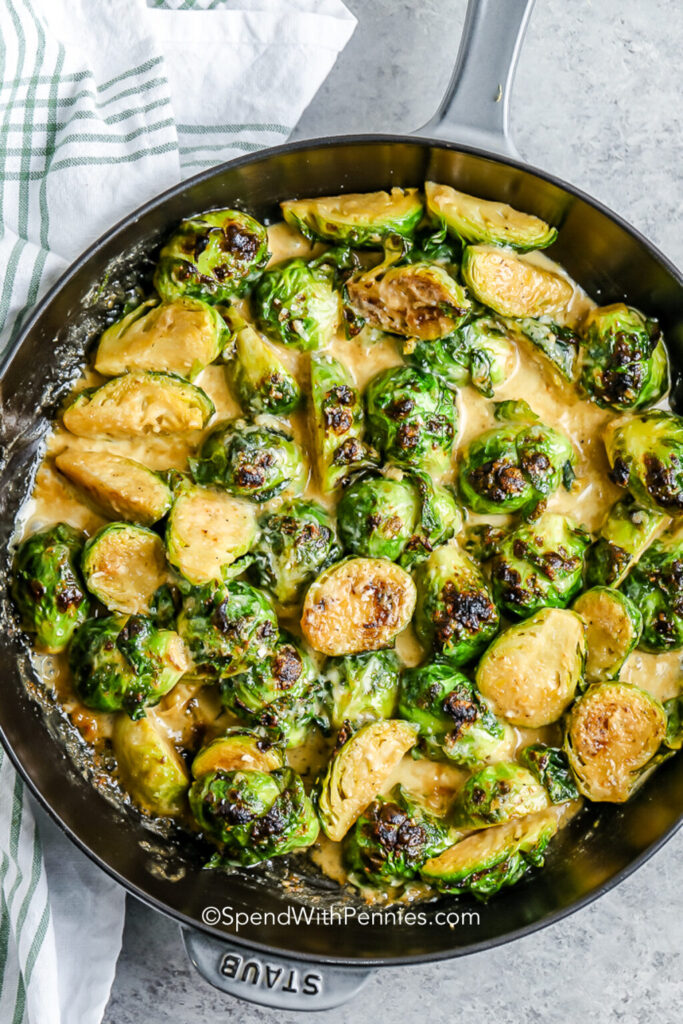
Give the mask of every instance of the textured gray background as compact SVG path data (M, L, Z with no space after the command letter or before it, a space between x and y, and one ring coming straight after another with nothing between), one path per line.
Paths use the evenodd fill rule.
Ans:
M564 922L507 947L455 962L378 972L354 1004L319 1015L288 1014L251 1007L219 995L196 975L184 956L176 925L130 900L123 948L105 1024L195 1024L199 1021L237 1020L245 1024L282 1024L295 1019L338 1024L379 1014L409 1021L451 1022L465 1019L510 1024L526 1022L573 1024L592 1015L601 1022L678 1022L683 994L683 866L683 832L633 876L598 902ZM680 193L683 74L680 53L683 40L683 7L675 0L536 0L511 103L514 138L523 158L574 183L622 214L679 264L683 264ZM449 77L465 9L465 0L345 0L360 21L354 36L302 121L296 136L309 137L346 132L406 132L425 122L433 112Z

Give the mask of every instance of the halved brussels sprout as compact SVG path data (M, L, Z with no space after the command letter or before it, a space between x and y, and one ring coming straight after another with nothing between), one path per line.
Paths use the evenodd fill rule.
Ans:
M328 655L355 654L387 647L410 621L415 607L416 595L415 584L407 572L395 564L381 559L351 558L328 567L311 585L304 600L301 622L302 634L313 649Z
M586 681L590 683L617 678L626 658L637 645L643 631L643 616L637 605L624 594L610 587L594 587L581 594L573 604L573 610L581 616L586 626L586 644L587 652L585 672Z
M89 619L74 633L69 652L69 662L78 696L87 707L100 711L124 711L134 720L145 716L145 707L155 704L172 689L190 665L183 642L176 632L156 629L150 618L138 615L129 616L112 615L104 618Z
M253 416L260 414L282 415L290 412L299 406L302 398L301 390L295 379L287 370L273 348L250 325L246 325L235 334L234 356L227 366L231 386L245 414Z
M556 324L550 317L533 318L524 317L517 319L506 319L504 322L508 331L516 338L524 338L545 355L555 369L564 380L573 381L575 368L579 347L579 340L573 329Z
M165 515L172 503L172 491L161 476L136 461L110 452L82 451L67 449L57 455L55 461L58 469L82 490L101 509L111 517L151 526Z
M399 685L400 662L394 650L382 650L327 659L324 669L324 678L329 694L329 715L332 728L341 729L346 721L354 728L372 720L392 718L396 705Z
M551 807L544 810L468 836L439 856L426 862L420 872L421 878L443 892L456 894L471 893L480 899L486 899L504 887L514 884L533 866L543 865L545 849L559 828L558 816Z
M252 505L238 498L209 488L185 486L181 488L174 501L167 523L165 535L168 560L191 583L198 585L225 578L236 561L248 552L257 535L256 515Z
M303 696L312 686L316 679L316 668L309 655L294 639L291 635L283 631L270 654L249 665L242 671L223 679L221 683L221 694L224 705L239 714L243 711L256 713L285 696L295 699Z
M539 743L526 746L519 754L519 760L545 788L552 803L559 804L578 799L579 795L565 752L561 749Z
M440 264L423 261L396 265L385 263L348 280L346 290L351 307L368 325L394 334L426 340L442 338L460 327L471 313L472 305L464 288Z
M250 573L255 582L273 595L280 606L286 607L299 603L305 589L326 566L339 560L342 554L332 519L321 505L306 499L299 499L280 506L277 511L264 513L259 520L259 537L252 551L252 562Z
M149 716L134 721L121 712L115 719L112 736L112 746L122 781L127 791L141 808L157 816L181 816L185 813L190 779L184 763L173 744Z
M236 672L248 664L262 660L272 652L278 637L277 616L266 595L238 579L227 584L215 582L199 587L194 587L184 594L182 608L177 621L177 630L187 645L197 669L215 675Z
M656 510L643 508L628 498L615 503L610 510L602 526L598 538L587 555L587 582L591 585L619 586L667 520L665 514Z
M486 828L541 811L548 806L549 799L545 789L528 769L517 763L508 761L486 766L480 769L468 778L456 798L451 810L452 822L456 828L467 829Z
M89 591L110 611L134 614L149 613L151 599L155 592L169 578L163 543L158 535L148 528L128 523L111 523L104 526L89 539L84 547L82 559L82 571Z
M228 329L222 317L215 309L198 299L184 297L171 301L158 304L154 299L143 303L107 329L100 338L94 362L95 370L106 376L116 376L125 372L152 370L174 372L191 379L217 359L228 337Z
M370 440L386 459L403 466L422 468L432 476L438 476L448 469L457 427L458 417L453 395L432 375L409 365L384 369L370 380L365 393Z
M154 285L163 300L172 300L184 295L193 296L210 303L228 303L231 299L243 295L252 283L259 278L269 259L267 229L252 217L238 210L221 209L204 212L182 221L179 227L162 249L154 278Z
M335 288L335 269L328 264L297 258L279 264L266 271L256 287L252 299L259 327L273 340L301 351L309 351L324 347L331 341L340 325L342 316L341 295Z
M449 186L427 181L425 187L427 209L434 219L446 225L449 232L465 242L477 242L510 247L522 252L535 249L542 249L553 243L557 236L557 230L536 216L521 212L502 202L485 200L463 193Z
M638 645L642 649L655 652L683 649L683 535L680 526L667 531L647 549L621 585L621 591L642 613L643 629Z
M321 783L317 797L317 809L323 831L332 841L340 841L362 812L387 781L405 754L416 743L417 731L414 725L399 720L391 719L366 724L350 736L336 752Z
M352 883L360 887L371 885L392 888L401 886L418 875L419 869L427 859L437 856L454 843L453 833L442 820L430 812L403 787L398 785L392 791L389 799L377 796L359 818L344 840L343 857Z
M621 803L626 801L644 779L666 736L667 716L661 704L653 696L631 684L607 682L591 686L574 705L568 718L565 742L565 749L580 792L592 801Z
M285 757L283 749L267 737L252 730L247 730L241 727L234 727L201 748L194 758L191 767L193 778L198 779L211 772L222 772L255 770L265 772L269 772L285 767Z
M548 608L540 611L530 618L510 627L495 640L483 655L476 672L476 683L479 690L491 703L495 711L514 725L536 728L555 722L574 698L584 667L586 648L583 619L576 613L565 609Z
M494 759L511 746L512 729L497 719L469 679L450 664L442 661L435 661L428 664L406 670L401 679L398 712L402 719L414 722L420 729L419 747L427 756L438 759L446 758L454 763L470 767L482 764Z
M637 310L622 303L591 309L583 325L581 386L601 406L619 410L633 410L655 404L667 390L669 377L667 352L657 322L647 318Z
M522 524L502 540L490 567L493 596L499 607L515 617L525 618L544 607L566 607L583 584L584 557L590 542L590 535L571 520L561 515L546 512L531 524Z
M416 188L403 189L395 187L390 192L382 191L357 194L349 193L337 196L287 201L280 204L285 221L295 227L308 239L350 244L355 247L378 248L390 236L410 237L422 218L423 204Z
M436 547L445 542L460 531L463 521L462 514L456 503L455 498L450 488L434 483L428 474L422 471L415 471L411 474L420 498L420 512L415 531L406 544L398 560L404 568L412 568L426 559Z
M416 577L418 598L415 619L415 630L421 642L454 665L463 664L473 659L495 637L499 624L498 612L481 573L476 565L459 547L454 540L447 544L437 548L419 568Z
M348 371L338 360L326 355L312 355L311 360L311 412L319 481L322 491L326 493L333 491L352 470L375 464L379 461L377 454L363 442L364 418L362 402Z
M628 488L634 498L644 506L675 516L683 514L683 418L661 409L614 419L606 424L604 438L611 469L611 478L617 485Z
M301 451L291 434L270 425L249 423L241 418L220 423L204 440L197 457L187 460L195 482L202 484L214 484L224 488L233 495L252 498L260 502L268 501L286 489L299 493L305 485L306 472Z
M23 628L35 634L38 646L49 652L57 652L65 648L78 626L86 621L89 611L89 602L80 572L80 559L85 537L82 533L66 523L60 523L25 538L18 547L13 562L12 595L22 618Z
M114 438L154 434L180 434L204 428L216 410L213 403L202 389L175 374L152 371L136 371L113 378L103 385L82 391L70 401L63 414L64 427L77 436L93 438L103 435Z
M515 348L502 322L490 317L478 317L451 334L439 339L415 342L411 339L404 345L404 352L410 363L442 380L446 386L455 389L470 384L487 397L492 397L496 387L505 382L511 374L516 358Z
M469 508L478 513L498 513L523 511L528 514L540 502L551 496L563 480L575 457L574 450L569 440L560 432L541 423L527 423L511 422L508 426L490 430L472 440L463 452L459 473L459 486L462 497Z
M502 316L518 318L562 317L573 297L574 289L568 280L554 272L540 267L521 257L493 246L471 245L464 250L461 271L465 283L477 300Z
M289 749L300 747L307 742L314 730L329 731L329 721L326 713L324 689L321 680L314 680L300 696L285 695L256 711L250 711L243 705L236 702L230 707L234 714L252 727L262 729L277 742Z
M359 479L350 485L344 492L337 508L338 529L345 548L352 554L373 558L385 558L397 560L414 534L420 514L420 500L415 486L406 480L397 480L379 476Z
M301 778L289 767L269 773L255 770L243 771L214 771L204 775L192 784L189 794L190 807L198 824L206 836L220 845L221 852L210 862L210 866L235 865L247 866L309 847L318 838L319 826L311 801L305 792Z

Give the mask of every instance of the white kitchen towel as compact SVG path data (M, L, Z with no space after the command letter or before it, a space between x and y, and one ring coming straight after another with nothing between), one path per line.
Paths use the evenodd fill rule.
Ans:
M180 179L221 161L285 141L354 30L355 20L338 0L0 0L0 353L11 342L39 297L82 250L126 213ZM0 750L0 1023L12 1024L97 1024L106 1004L120 947L124 910L123 891L72 847L28 798L7 757Z

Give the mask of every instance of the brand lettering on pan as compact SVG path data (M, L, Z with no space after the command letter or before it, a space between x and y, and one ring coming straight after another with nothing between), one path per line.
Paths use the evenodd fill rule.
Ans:
M295 969L265 963L253 958L246 960L237 954L229 953L221 957L220 972L224 977L243 983L288 993L312 996L319 995L323 987L323 978L319 973L309 972L302 975Z

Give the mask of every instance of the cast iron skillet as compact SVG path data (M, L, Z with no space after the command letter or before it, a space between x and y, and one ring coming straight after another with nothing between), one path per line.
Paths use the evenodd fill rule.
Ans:
M641 864L678 828L683 810L683 758L670 760L625 807L595 805L572 822L554 845L544 870L483 906L454 898L421 908L425 921L364 925L352 916L359 906L324 879L304 881L293 890L279 878L266 883L253 875L225 877L204 871L178 838L151 834L130 808L111 805L104 776L88 779L83 749L57 709L36 685L25 646L4 595L0 628L4 671L0 718L1 741L30 790L74 843L134 895L180 922L192 961L209 981L228 992L270 1006L320 1009L340 1003L361 988L370 967L449 958L500 944L557 920L600 895ZM550 254L602 304L623 299L660 318L676 368L683 359L683 278L654 247L619 218L573 188L514 159L507 135L507 94L531 0L470 0L463 40L451 87L438 115L423 131L458 141L441 143L423 137L359 136L286 145L225 164L173 188L126 218L89 249L42 301L3 365L5 449L0 474L0 535L5 571L15 515L31 486L44 435L105 317L107 306L149 262L161 240L180 219L212 206L241 205L260 219L276 217L279 199L417 185L429 177L484 197L504 200L562 227ZM288 920L286 915L341 904L349 919L345 925ZM265 922L234 923L236 911L268 914ZM461 915L458 924L439 916L445 909ZM204 908L228 908L220 922Z

